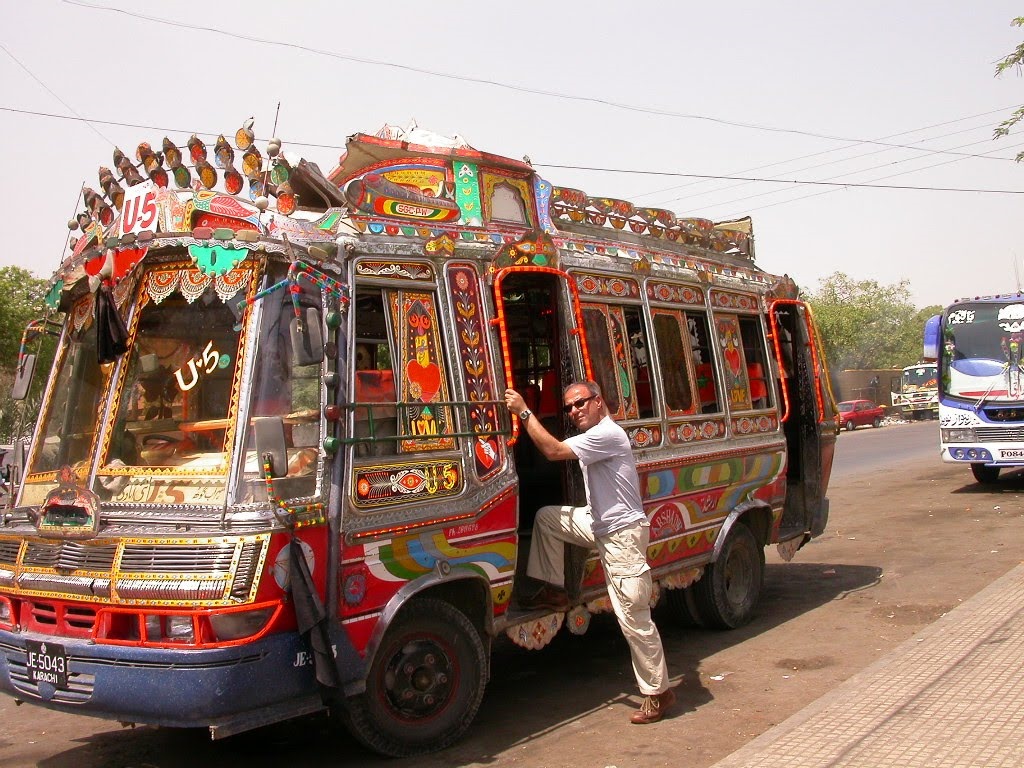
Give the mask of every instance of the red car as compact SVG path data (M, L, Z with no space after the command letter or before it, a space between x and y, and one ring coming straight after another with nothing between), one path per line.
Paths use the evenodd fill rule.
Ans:
M850 432L858 426L870 425L875 428L880 427L885 413L884 407L877 405L871 401L862 399L839 402L838 405L840 423Z

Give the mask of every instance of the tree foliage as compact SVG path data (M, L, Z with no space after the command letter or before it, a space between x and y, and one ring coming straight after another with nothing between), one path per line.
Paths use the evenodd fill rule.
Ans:
M803 297L812 307L822 338L829 365L832 370L901 368L917 362L921 356L923 327L927 318L942 311L940 305L917 309L911 300L909 281L903 280L894 285L882 285L874 280L856 280L840 271L820 281L817 291L804 293Z
M1022 42L1009 54L997 63L995 76L999 76L1008 69L1016 68L1019 76L1024 69L1024 42ZM1024 106L1017 109L995 129L994 138L998 138L1008 135L1011 128L1024 118ZM1018 17L1011 20L1011 25L1018 27L1024 27L1024 17ZM1020 152L1015 158L1018 163L1024 160L1024 152Z
M41 338L31 350L39 355L34 384L28 400L19 403L10 397L11 388L18 363L18 356L24 330L28 323L43 316L46 309L44 301L47 283L23 268L9 266L0 268L0 338L0 443L6 443L15 438L27 436L35 422L39 404L39 392L52 356L53 342Z

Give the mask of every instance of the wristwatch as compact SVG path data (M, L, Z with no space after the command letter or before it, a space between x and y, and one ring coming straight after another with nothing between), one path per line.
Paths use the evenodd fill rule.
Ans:
M533 414L530 409L524 409L519 415L519 419L525 424Z

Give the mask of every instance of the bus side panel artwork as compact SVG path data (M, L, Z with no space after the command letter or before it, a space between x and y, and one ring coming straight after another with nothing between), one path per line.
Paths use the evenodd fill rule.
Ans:
M197 135L175 142L139 145L139 168L120 152L78 218L81 233L52 279L49 316L24 336L20 390L30 391L32 368L42 376L41 337L60 330L29 452L7 479L0 529L0 692L30 705L129 723L208 728L215 738L326 710L372 750L397 757L444 749L471 728L491 672L490 648L503 635L524 648L542 649L563 629L583 635L594 615L612 610L596 553L572 547L565 566L568 611L526 610L519 605L536 512L543 504L579 504L586 497L578 464L545 460L504 405L505 388L520 390L535 418L560 440L572 434L562 393L573 381L595 380L634 449L651 536L647 554L657 597L706 627L733 628L749 622L759 608L766 545L789 558L825 528L837 421L822 343L795 284L757 266L750 219L717 223L553 185L527 162L477 151L461 140L394 126L351 136L333 172L258 143L250 121L211 149L224 174L211 173L210 150ZM988 472L1018 449L986 433L1008 424L1020 389L1018 301L991 309L982 302L950 313L940 374L949 459L969 461ZM141 169L154 180L174 175L175 186L146 185L143 208L118 203ZM97 302L127 339L112 347L95 323ZM993 311L1003 333L995 340L982 331Z

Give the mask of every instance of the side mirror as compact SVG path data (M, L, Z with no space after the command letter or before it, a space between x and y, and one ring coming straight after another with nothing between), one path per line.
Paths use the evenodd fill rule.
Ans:
M12 398L15 400L25 400L32 382L36 360L36 354L27 354L20 365L16 368L16 374L12 389Z
M288 471L288 462L283 421L280 417L270 416L266 417L254 417L253 422L253 430L261 475L264 458L270 455L271 476L276 478L286 476Z
M929 318L925 323L923 341L923 357L927 360L937 360L939 355L939 348L941 337L941 315L936 315Z
M292 318L289 329L293 364L298 366L317 364L324 360L324 345L319 311L315 308L310 307L303 310L302 316Z

